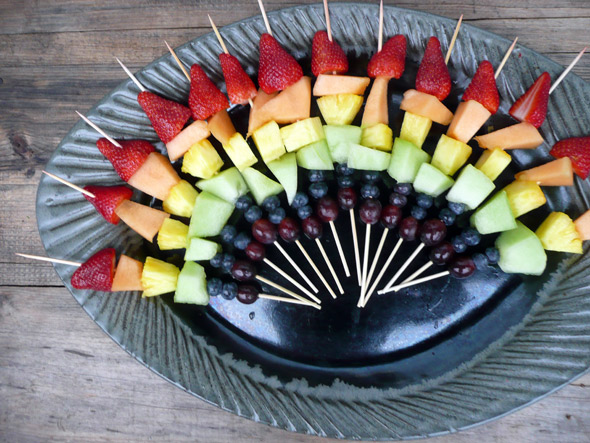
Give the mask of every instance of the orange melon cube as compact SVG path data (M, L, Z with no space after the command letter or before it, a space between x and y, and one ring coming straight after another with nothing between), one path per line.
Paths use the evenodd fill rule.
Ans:
M317 78L313 88L313 96L320 96L342 94L346 94L363 95L370 82L370 77L361 77L341 75L320 74Z
M369 127L381 123L388 125L389 121L388 108L388 89L389 79L385 77L377 77L374 81L365 105L361 126L364 127Z
M573 170L571 161L569 157L564 157L530 169L517 173L514 177L518 180L522 180L533 181L542 186L573 186Z
M449 125L453 118L453 113L443 104L435 96L412 89L405 91L400 107L400 109L429 119L437 123L444 125Z
M489 118L491 114L485 107L475 100L468 100L468 101L460 103L457 109L448 129L447 134L450 137L465 143L469 142Z
M126 224L134 231L150 242L154 242L152 241L161 228L164 222L170 215L162 211L128 200L124 200L115 210L115 212L125 224Z
M232 121L226 109L218 112L208 119L208 127L212 135L223 145L227 144L227 143L231 137L236 131Z
M192 145L210 136L210 132L206 121L199 121L194 122L182 130L179 134L166 144L168 155L171 161L175 161L184 155Z
M168 158L157 152L151 152L143 164L128 181L131 186L147 194L163 201L167 199L171 189L180 182L180 178L172 166Z
M252 134L258 128L269 121L263 121L265 117L258 111L262 109L266 103L267 103L278 95L278 92L270 94L265 93L262 89L259 89L257 94L253 101L253 106L250 110L249 116L248 131L248 136Z
M579 234L582 241L590 240L590 210L588 210L574 221L574 224Z
M487 149L532 149L541 145L544 141L538 130L531 123L523 122L490 133L485 135L474 137L480 147Z
M123 291L140 291L144 289L141 283L141 277L143 270L143 263L125 255L121 254L116 268L111 290L114 292Z

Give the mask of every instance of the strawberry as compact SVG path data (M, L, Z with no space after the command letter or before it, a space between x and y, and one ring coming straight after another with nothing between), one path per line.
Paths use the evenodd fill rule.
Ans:
M303 76L303 72L301 67L293 57L286 51L281 46L270 34L265 33L261 36L259 46L259 67L258 80L260 87L265 93L270 94L280 91L297 82Z
M142 91L138 96L138 102L150 120L153 127L162 142L167 143L180 133L186 123L191 115L190 110L186 107L176 102L165 99L153 93L146 91Z
M391 38L386 42L381 51L372 56L367 68L369 77L374 78L382 76L385 77L399 79L403 73L405 68L406 46L406 40L405 36L400 34Z
M127 182L145 161L150 153L155 152L155 148L148 142L144 140L117 140L122 145L122 149L114 145L105 138L100 138L97 142L97 146L99 150L112 164L114 168L121 178Z
M94 194L94 198L84 194L84 196L108 222L115 225L119 223L119 217L115 214L115 210L122 201L130 199L133 193L132 190L125 186L85 186L84 189L90 193Z
M544 71L533 84L513 105L509 110L509 114L516 119L522 122L527 122L539 128L546 118L551 80L550 74Z
M226 97L209 78L204 71L198 64L192 65L190 74L191 82L189 97L189 104L194 120L204 120L220 111L229 108L229 103Z
M244 70L237 59L237 58L229 54L221 53L219 57L226 84L227 92L232 104L244 104L248 103L248 100L253 98L257 95L257 90L253 82Z
M480 64L470 84L464 93L462 99L463 101L474 100L478 102L486 108L490 113L495 114L498 109L500 100L496 84L494 69L490 61L484 60Z
M114 276L115 260L115 249L111 248L107 248L98 252L92 256L77 269L72 276L71 281L73 287L77 289L89 289L99 291L111 291Z
M326 31L318 31L314 36L312 44L312 59L311 64L312 72L316 77L324 73L331 73L342 74L348 72L348 61L345 53L335 40L330 41Z
M430 94L442 101L449 95L451 88L451 78L442 53L439 40L435 37L431 37L427 44L424 55L418 70L416 78L416 88L418 91Z
M590 136L584 137L577 137L565 139L560 141L554 145L550 152L553 157L558 158L568 157L571 159L574 172L582 179L586 179L590 173Z

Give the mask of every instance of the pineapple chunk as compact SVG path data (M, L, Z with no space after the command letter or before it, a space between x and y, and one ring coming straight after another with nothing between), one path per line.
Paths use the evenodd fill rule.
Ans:
M469 145L444 135L442 135L434 152L431 163L446 175L451 176L465 163L471 154L472 149Z
M389 153L392 149L393 143L393 132L390 127L382 123L378 123L370 127L362 128L361 145Z
M257 147L264 162L267 163L277 159L286 153L278 124L274 121L270 121L253 132L252 138Z
M315 117L305 119L281 128L280 133L287 151L292 152L296 151L302 147L325 138L322 124L319 117Z
M545 204L546 200L544 193L541 189L535 182L516 180L504 188L506 192L514 217L516 218L537 208Z
M182 179L179 183L172 188L166 200L163 201L163 209L168 213L184 217L190 217L198 194L197 190L189 183Z
M176 291L178 277L180 270L179 268L169 263L151 257L147 257L143 269L141 280L142 287L144 288L143 297L151 297Z
M352 94L338 94L334 95L327 95L317 99L317 103L325 122L329 125L347 125L351 124L362 106L363 100L363 96Z
M570 217L566 214L561 212L552 212L543 222L535 232L543 245L544 249L548 250L581 254L582 252L582 241L574 223Z
M511 155L500 149L492 149L484 151L474 166L485 174L490 180L494 181L504 170L510 163L512 159Z
M400 134L401 139L411 142L419 148L421 148L432 126L432 122L429 118L417 115L410 112L405 112L404 118Z
M236 167L241 171L250 166L254 165L257 161L257 160L250 147L244 138L240 133L237 132L229 139L227 144L223 146L226 152Z
M163 223L158 233L157 241L158 247L162 250L185 249L187 246L187 239L189 227L180 221L169 218L163 221Z
M223 165L223 161L209 140L205 139L192 145L186 153L185 153L181 170L195 177L207 179L211 177L220 170Z

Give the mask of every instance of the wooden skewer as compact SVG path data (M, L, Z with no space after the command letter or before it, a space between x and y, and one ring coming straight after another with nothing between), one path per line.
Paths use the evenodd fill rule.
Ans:
M565 77L577 63L581 58L587 49L589 47L584 47L582 50L574 59L553 84L550 89L549 93L550 95L561 82Z
M330 221L329 224L331 228L337 247L342 263L343 267L345 271L346 277L350 277L350 272L342 247L335 225L333 221Z
M358 243L358 239L356 225L354 210L352 207L349 211L351 222L351 226L353 241L355 257L356 269L359 287L362 287L361 263Z
M317 309L321 310L320 306L314 303L301 301L302 300L290 298L261 293L258 296L259 298L289 303L307 306L313 307Z
M322 308L320 306L306 299L302 296L267 279L259 275L254 277L261 282L266 284L294 298L314 306L317 310Z
M321 300L319 299L302 285L290 276L288 274L267 258L264 258L263 261L292 284L295 286L310 298L318 303L321 303Z
M342 286L337 275L325 250L323 246L318 238L315 239L315 240L319 250L320 250L321 254L323 257L329 269L332 276L336 283L339 290L340 294L344 294L344 291Z
M191 81L191 80L190 76L185 67L178 57L175 52L166 41L164 41L170 53L174 59L189 82Z
M310 265L322 282L332 297L336 299L337 297L335 293L329 285L325 278L307 252L299 240L294 241L304 256L307 260Z
M258 0L258 2L261 12L267 31L267 33L271 35L272 37L272 32L270 26L267 15L266 14L264 6L262 2L262 0Z
M417 277L423 273L428 269L434 264L432 261L429 261L421 267L407 278L406 279L402 281L402 284L410 282L417 278Z
M383 41L383 25L384 13L383 0L380 1L379 17L379 21L378 40L378 52L382 51Z
M112 138L107 134L99 127L86 117L82 114L77 111L75 111L77 115L81 118L90 126L94 129L101 135L106 138L109 142L116 146L122 149L122 145Z
M361 285L361 297L360 295L361 300L364 300L364 295L367 284L368 259L370 244L371 228L371 224L367 223L366 225L365 240L365 244L363 258L362 282Z
M15 253L15 255L26 258L41 261L49 262L53 263L62 264L78 267L79 267L83 264L82 263L71 261L60 259L53 258L34 255L19 253Z
M332 42L331 24L330 19L328 4L328 0L323 0L323 1L325 16L327 31L329 41Z
M463 14L462 14L459 19L457 23L451 40L449 45L445 59L445 64L448 64L449 60L459 32L462 22L463 18Z
M497 79L504 66L512 52L518 40L518 37L516 37L507 51L499 66L498 67L495 72L495 78Z
M79 192L83 193L91 198L95 198L95 195L92 193L60 177L48 172L42 169L42 173L59 182L74 189Z
M367 280L363 286L362 293L363 301L367 291L377 264L384 245L386 239L389 231L389 229L385 228L380 241L368 274Z
M395 291L399 291L401 289L426 282L432 280L447 276L451 273L448 271L442 271L442 272L425 277L419 279L404 283L394 286L384 291L383 293L387 293Z
M305 281L315 293L318 293L319 291L315 285L311 282L307 276L295 262L279 243L276 241L272 244L274 244L284 257L288 260L291 265L299 274Z
M142 92L146 91L146 89L130 71L117 57L115 57L118 62L126 73L130 78L138 87Z
M357 302L357 307L365 307L371 296L372 295L384 274L389 267L393 259L396 255L404 240L400 237L381 270L370 289L366 294L362 305L360 299L358 304Z
M425 246L424 243L420 243L420 244L416 249L398 270L394 276L387 284L384 289L377 292L380 294L389 291L389 290L401 275L407 268L415 258Z

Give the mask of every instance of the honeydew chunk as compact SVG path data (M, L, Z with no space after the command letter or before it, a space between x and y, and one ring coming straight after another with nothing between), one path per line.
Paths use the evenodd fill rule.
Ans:
M175 136L171 141L166 144L167 153L171 161L175 161L184 155L192 145L210 136L210 131L207 122L199 120L192 123Z
M297 191L298 179L298 174L296 153L287 153L280 158L272 162L268 163L268 167L285 190L287 197L288 203L292 204L294 198Z
M535 233L543 245L544 249L561 252L566 252L580 254L582 253L582 241L574 223L568 215L562 212L552 212L542 223L538 228Z
M395 138L390 164L388 170L389 175L399 183L413 183L420 167L424 163L428 163L431 159L430 155L417 147L412 143L406 140L399 138Z
M326 140L323 139L306 146L297 151L296 155L297 157L297 164L302 167L309 170L332 170L334 169L332 160Z
M465 163L471 154L472 148L468 145L462 142L449 137L445 135L441 135L441 137L434 152L431 164L436 167L445 174L451 176Z
M512 161L512 156L501 149L492 149L484 151L474 166L485 174L490 180L494 181Z
M543 144L544 140L537 128L531 124L526 122L522 122L487 134L475 137L480 147L486 149L533 149Z
M348 166L354 169L362 170L381 171L386 170L390 164L391 154L357 144L350 144L349 151Z
M227 111L225 110L221 110L208 119L208 127L211 133L222 145L226 145L229 141L232 135L236 133L236 130Z
M452 202L465 204L471 210L476 209L487 197L495 188L494 183L482 172L471 164L467 164L460 173L455 183L446 196L447 200Z
M362 127L366 127L375 125L381 123L388 125L389 121L388 108L388 87L389 79L385 77L377 77L374 81L365 105L362 121Z
M362 130L361 145L387 152L391 151L393 143L393 132L391 128L385 124L379 123L372 126L363 128Z
M400 108L400 109L426 118L437 123L444 125L449 125L453 118L453 113L437 98L430 94L420 92L414 89L409 89L404 93Z
M529 181L524 181L516 180L504 188L507 194L513 214L517 218L524 214L529 212L541 206L546 203L546 199L542 190L535 182Z
M174 297L174 302L178 303L193 304L205 306L209 303L209 295L207 289L207 282L204 267L192 261L186 261L178 276L177 285Z
M405 112L404 118L400 134L400 138L408 141L421 148L432 126L432 122L429 118L417 115L410 112Z
M520 222L516 221L517 228L503 232L496 240L495 244L500 253L499 267L506 273L515 273L531 275L540 275L544 272L546 265L547 257L542 244L538 237L528 228Z
M320 97L317 101L318 106L325 122L330 125L348 125L352 123L361 108L363 101L363 97L359 95L349 94L339 94L335 95L328 95Z
M564 157L518 173L514 176L518 180L533 181L542 186L573 186L573 171L571 159L568 157Z
M288 152L293 152L305 146L325 138L322 124L319 116L302 120L287 126L282 127L280 131L285 147Z
M232 204L235 204L239 197L248 193L249 189L242 176L236 167L232 167L221 172L212 178L198 181L195 185L201 190L206 191Z
M171 190L166 200L163 201L163 209L168 213L184 217L190 217L198 192L191 184L184 180L180 180Z
M470 219L471 223L479 233L483 235L506 231L516 228L516 221L512 212L508 198L505 191L499 191L491 198L474 212Z
M457 109L447 132L448 136L460 141L466 144L476 134L489 118L492 114L485 107L475 100L469 100L460 103Z
M187 261L191 260L194 261L204 261L212 259L216 254L222 251L221 245L215 242L208 240L194 237L189 239L189 243L185 253L184 260Z
M137 203L130 200L125 200L119 204L115 210L116 215L134 231L150 242L152 242L165 220L171 216L167 213L154 208Z
M196 200L189 226L189 237L197 237L204 238L219 235L221 231L226 224L234 209L234 205L208 192L204 191L199 194Z
M218 153L209 140L205 139L192 145L184 156L181 170L195 177L207 179L213 176L220 170L224 163Z
M235 166L241 171L248 167L253 165L257 162L257 158L253 153L249 145L240 133L237 132L231 136L227 143L223 147L226 152Z
M141 283L141 277L143 269L143 263L125 255L121 254L116 268L111 289L113 292L126 291L139 291L143 290Z
M452 186L454 182L452 178L446 175L434 166L428 163L423 163L418 171L413 183L415 191L435 197L439 196Z
M170 191L180 180L178 175L172 166L168 158L157 152L153 152L148 155L145 161L135 173L131 177L128 181L130 185L139 190L160 200L166 200Z
M268 163L282 156L286 151L283 142L278 124L274 121L270 121L253 132L252 138L259 151L262 158L265 163Z
M317 78L313 90L313 96L322 96L340 94L348 94L363 95L370 82L370 78L366 77L360 77L344 75L320 74Z
M252 168L246 168L241 172L254 198L258 205L261 205L262 203L267 197L281 193L284 189L282 185L271 179L264 174L257 170Z
M180 270L174 265L152 257L147 257L142 271L141 284L144 289L142 297L148 297L155 296L172 292L176 290L178 277Z
M359 126L343 125L325 125L323 128L326 139L330 152L332 160L339 163L346 163L348 160L348 153L350 144L361 144L362 130Z

